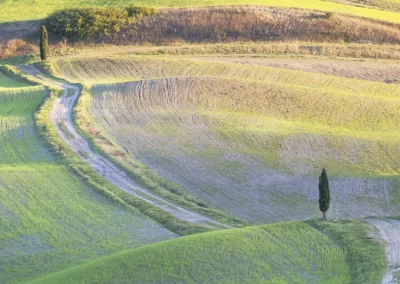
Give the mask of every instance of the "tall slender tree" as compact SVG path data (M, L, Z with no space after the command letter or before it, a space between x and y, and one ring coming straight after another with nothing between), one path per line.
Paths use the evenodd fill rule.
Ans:
M330 194L329 183L326 171L325 169L322 169L321 176L320 174L319 181L319 208L323 215L323 218L326 218L326 213L329 208L330 202Z
M40 54L41 60L47 60L49 54L48 37L48 33L46 28L43 24L41 27L40 46Z

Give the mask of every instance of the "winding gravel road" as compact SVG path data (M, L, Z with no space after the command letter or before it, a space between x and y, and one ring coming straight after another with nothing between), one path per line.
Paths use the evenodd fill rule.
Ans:
M400 269L400 220L387 218L378 219L374 219L370 218L372 219L367 219L367 222L373 225L379 229L379 238L385 242L387 259L389 266L388 270L382 281L382 284L386 284L399 283L400 279L397 279L396 274Z
M212 228L230 228L230 226L214 221L207 217L183 208L169 202L141 187L132 180L126 173L102 156L92 151L87 141L79 134L72 121L72 113L75 102L79 96L80 90L78 86L60 82L45 75L33 65L19 66L19 70L23 73L34 77L45 85L61 87L64 91L64 95L58 98L50 114L51 120L62 138L80 158L86 162L101 176L108 181L130 194L160 208L175 217L181 220Z

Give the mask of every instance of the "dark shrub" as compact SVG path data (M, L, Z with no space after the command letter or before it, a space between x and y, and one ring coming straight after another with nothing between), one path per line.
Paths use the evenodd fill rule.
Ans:
M333 12L327 12L325 15L326 19L332 20L334 17L334 16Z
M119 8L86 8L84 9L69 9L56 12L50 15L46 20L46 25L50 31L58 35L72 40L89 39L102 35L107 36L119 32L121 26L125 24L128 18L128 13L127 9Z
M128 13L128 17L141 17L153 15L157 13L157 11L155 8L147 7L139 7L134 5L136 4L132 4L127 8L126 9Z

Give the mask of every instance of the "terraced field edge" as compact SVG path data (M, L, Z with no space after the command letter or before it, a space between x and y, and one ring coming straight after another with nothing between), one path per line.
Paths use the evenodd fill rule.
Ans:
M86 184L102 193L115 202L122 205L135 212L140 213L154 220L171 231L180 235L186 235L209 231L212 229L179 220L162 210L154 206L134 197L111 184L103 179L74 153L59 136L55 128L50 119L50 112L58 96L63 95L63 90L49 85L47 88L49 95L35 115L35 120L38 132L43 139L46 145L53 151L54 155L58 158L60 163L67 165L72 172L82 178ZM33 83L37 83L36 79L30 76L23 76Z
M125 155L125 150L119 146L116 142L111 142L109 137L105 137L94 120L90 120L90 115L87 110L87 104L91 97L91 86L82 85L82 92L76 103L74 110L74 122L76 127L89 143L94 151L106 157L128 173L128 175L140 185L156 194L172 202L180 205L188 209L209 217L224 224L228 224L235 227L242 227L247 224L239 219L233 217L218 209L214 206L199 198L194 196L182 187L166 178L159 175L152 171L142 163L132 158L124 159ZM115 152L106 151L103 145L108 145Z

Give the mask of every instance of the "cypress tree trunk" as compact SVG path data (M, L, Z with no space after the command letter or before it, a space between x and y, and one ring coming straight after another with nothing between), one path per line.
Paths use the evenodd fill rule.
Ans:
M48 39L48 33L46 27L42 25L41 28L40 45L40 54L41 60L47 60L49 54Z
M327 170L323 169L319 178L319 208L320 210L323 214L323 218L326 218L326 213L329 208L330 200L330 194L329 183L326 171Z

